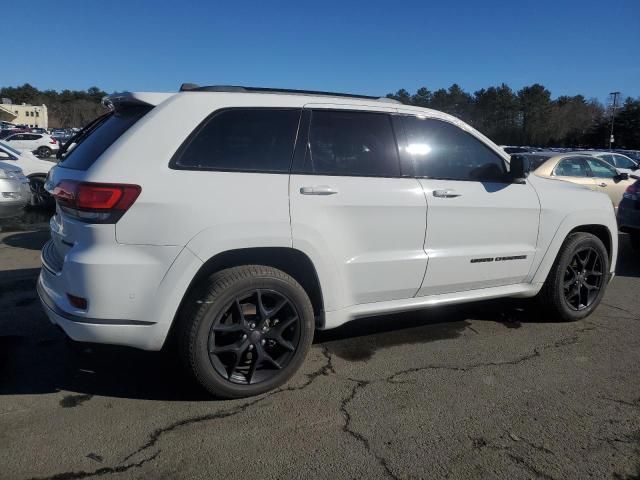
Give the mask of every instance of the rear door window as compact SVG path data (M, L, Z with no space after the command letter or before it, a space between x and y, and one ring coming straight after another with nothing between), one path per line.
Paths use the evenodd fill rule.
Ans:
M112 113L105 117L94 129L90 134L80 140L72 150L61 160L60 165L66 168L80 170L86 170L93 165L100 155L134 124L153 108L151 107L127 107Z
M299 173L325 175L353 176L400 177L400 166L397 146L390 115L381 113L346 111L314 110L312 114L309 136L309 146L304 163Z

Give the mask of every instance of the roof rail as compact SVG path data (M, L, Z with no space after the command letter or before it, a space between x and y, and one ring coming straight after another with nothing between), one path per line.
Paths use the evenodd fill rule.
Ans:
M196 92L220 92L243 93L280 93L296 95L309 95L324 96L341 97L359 99L366 99L386 102L391 103L401 103L398 100L386 97L381 97L343 93L320 91L275 88L251 87L227 85L201 86L191 83L183 83L180 88L181 92L187 91Z

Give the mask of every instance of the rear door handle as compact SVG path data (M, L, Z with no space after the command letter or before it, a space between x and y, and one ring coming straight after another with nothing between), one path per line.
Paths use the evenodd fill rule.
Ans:
M338 191L329 186L325 185L318 185L320 186L302 187L300 189L300 193L304 195L330 195L337 194Z
M607 185L607 183L601 182L603 183L599 183L598 186L602 187L606 187Z
M461 194L457 193L453 190L445 189L441 190L434 190L433 192L433 196L441 198L453 198L461 196Z

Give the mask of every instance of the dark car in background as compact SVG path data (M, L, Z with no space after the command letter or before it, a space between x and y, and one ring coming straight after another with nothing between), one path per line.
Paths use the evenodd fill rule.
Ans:
M528 160L529 165L531 173L550 158L559 154L558 152L550 151L541 151L537 152L531 152L517 153L511 154L511 157L517 157Z
M74 134L73 130L67 129L53 129L51 132L51 136L57 140L61 145L64 145Z
M640 251L640 179L627 188L619 205L617 215L618 223L620 231L628 233L630 236L631 244L635 250Z

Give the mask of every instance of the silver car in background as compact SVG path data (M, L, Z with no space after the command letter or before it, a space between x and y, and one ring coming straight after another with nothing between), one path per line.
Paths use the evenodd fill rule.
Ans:
M17 166L0 161L0 218L7 218L19 215L30 200L31 196L31 192L28 179Z

